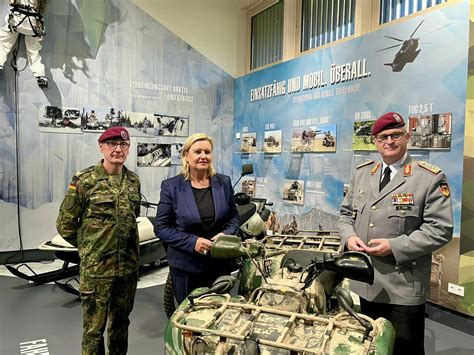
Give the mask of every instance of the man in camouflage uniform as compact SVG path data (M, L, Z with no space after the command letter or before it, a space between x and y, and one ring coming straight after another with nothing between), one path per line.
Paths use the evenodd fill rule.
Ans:
M113 127L106 130L99 138L99 146L104 158L96 165L78 172L73 177L64 200L61 205L57 222L58 232L70 243L78 248L80 259L80 291L83 315L83 327L82 354L105 354L105 350L103 333L108 319L108 346L109 354L126 354L128 346L128 337L129 315L132 311L137 284L137 272L139 264L139 240L136 219L140 211L140 184L138 176L123 165L129 153L129 134L124 127Z
M390 112L381 116L373 126L372 133L378 151L382 158L381 162L370 161L359 165L356 170L347 193L341 206L340 217L338 225L342 242L349 250L364 252L370 255L374 268L374 283L371 285L351 280L351 290L360 296L361 308L362 312L373 318L384 317L393 323L396 333L393 355L424 354L425 305L430 285L431 253L449 242L452 237L453 227L453 219L450 192L446 175L438 168L424 161L416 161L406 152L410 136L406 130L403 118L398 113Z

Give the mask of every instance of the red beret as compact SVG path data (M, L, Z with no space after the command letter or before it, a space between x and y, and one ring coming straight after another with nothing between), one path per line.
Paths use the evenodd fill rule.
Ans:
M129 134L127 130L123 127L119 126L116 126L109 128L101 134L98 140L99 143L101 143L108 140L129 140Z
M385 130L390 129L397 128L405 126L405 123L403 118L400 114L393 112L388 112L379 117L376 121L372 128L372 135L375 135Z

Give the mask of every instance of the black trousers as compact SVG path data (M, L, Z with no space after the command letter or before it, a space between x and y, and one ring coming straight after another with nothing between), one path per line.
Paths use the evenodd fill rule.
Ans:
M381 317L385 318L392 322L395 329L395 333L394 355L424 355L424 340L425 318L425 304L411 306L390 304L373 302L360 298L362 313L374 319Z

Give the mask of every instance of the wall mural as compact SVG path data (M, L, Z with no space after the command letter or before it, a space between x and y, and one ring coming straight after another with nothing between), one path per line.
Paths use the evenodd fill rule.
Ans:
M255 168L255 192L257 197L264 197L274 203L275 223L281 229L296 223L300 230L317 229L331 230L336 227L340 205L354 167L367 160L380 160L370 135L372 122L384 112L395 111L403 115L413 136L409 154L438 166L447 173L452 192L455 228L453 241L438 254L433 256L433 300L462 312L469 312L459 296L447 292L448 283L458 283L463 165L468 33L468 2L454 4L395 24L385 26L380 30L328 48L321 49L287 62L267 68L240 78L236 82L234 141L234 171L244 163L254 162ZM282 132L280 154L263 154L259 148L266 137L267 128ZM292 186L303 186L299 201L294 199ZM248 146L249 135L257 147L254 151L241 149ZM435 288L438 278L442 295Z
M21 239L24 249L33 249L56 234L55 222L59 207L71 178L75 172L97 163L100 158L97 141L100 133L112 125L124 124L130 128L131 138L130 152L126 165L140 176L143 193L150 202L158 202L161 181L176 174L180 168L179 154L183 143L190 132L205 131L215 139L217 150L215 157L217 170L228 175L232 173L233 78L129 1L111 0L98 0L93 2L50 0L44 15L47 33L44 39L41 55L49 85L48 89L40 89L28 65L24 47L20 46L16 73L10 65L11 53L0 76L0 220L2 227L0 234L0 252L20 249L19 223L21 223ZM6 15L9 10L8 2L1 1L0 14ZM15 114L17 102L19 111L18 122ZM17 214L17 202L20 206L20 215ZM15 87L16 74L19 87Z

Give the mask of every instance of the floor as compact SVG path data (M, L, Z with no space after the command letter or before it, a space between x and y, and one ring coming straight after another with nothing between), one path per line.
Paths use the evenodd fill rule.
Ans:
M76 297L63 291L53 284L36 285L12 276L4 267L0 265L0 355L27 354L27 349L40 349L47 348L50 355L69 355L80 354L81 332L81 306ZM163 285L167 272L166 267L145 274L140 280L129 330L129 355L163 354L163 338L167 321L162 304ZM430 310L430 319L426 319L425 344L426 355L474 355L474 338L472 328L470 333L458 330L459 319L445 311L434 308ZM39 268L51 268L55 265L40 265ZM468 327L473 325L472 319L467 321ZM439 319L439 323L431 319ZM452 328L445 324L453 324Z

